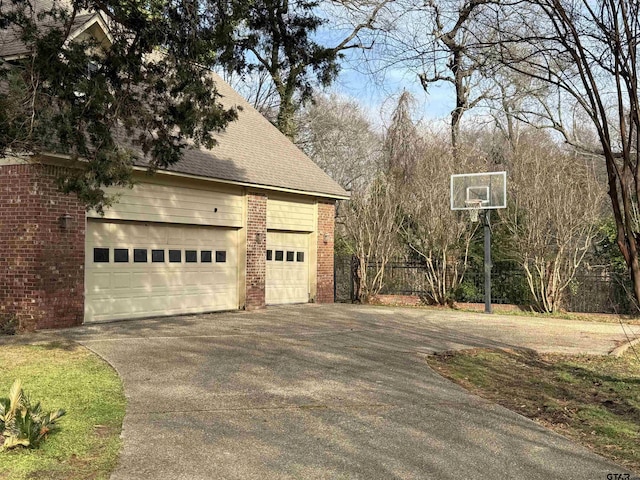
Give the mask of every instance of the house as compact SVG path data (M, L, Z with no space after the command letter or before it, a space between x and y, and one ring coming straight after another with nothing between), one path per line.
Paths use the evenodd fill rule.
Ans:
M142 161L136 168L136 186L120 191L121 198L102 215L87 211L74 197L61 194L54 185L57 169L68 168L70 160L57 154L0 159L0 313L15 313L27 328L58 328L98 321L242 309L254 309L277 304L333 301L333 246L335 201L348 198L348 194L219 77L215 77L224 107L239 106L238 117L218 138L219 145L211 149L189 149L179 163L150 177ZM109 37L99 16L84 16L74 24L75 36L90 34L103 41ZM15 48L6 54L19 55Z

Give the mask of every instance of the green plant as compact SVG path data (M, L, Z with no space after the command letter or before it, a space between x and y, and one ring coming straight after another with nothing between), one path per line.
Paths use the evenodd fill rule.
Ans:
M0 314L0 335L15 335L18 329L18 321L16 316L11 314Z
M62 428L44 441L38 449L19 448L0 453L0 479L31 480L39 478L74 480L107 480L117 464L118 456L122 442L120 437L126 402L121 382L116 372L107 363L85 348L70 342L53 342L31 345L7 344L0 346L0 397L6 397L15 379L19 378L32 399L40 401L44 408L51 409L73 405L73 415L68 412L58 423Z
M63 409L52 412L44 413L39 402L33 406L28 396L24 393L20 380L16 378L10 390L9 398L0 399L0 431L4 441L0 448L5 450L21 446L29 448L37 448L40 444L56 427L56 421L66 413Z
M473 281L465 279L458 287L454 293L455 299L462 302L477 302L482 300L483 292L475 285Z

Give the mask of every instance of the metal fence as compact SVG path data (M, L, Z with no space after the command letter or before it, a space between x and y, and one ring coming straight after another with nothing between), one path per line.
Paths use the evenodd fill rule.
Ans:
M629 281L626 276L613 273L604 268L585 268L576 276L565 292L562 308L572 312L599 313L638 313L631 298ZM492 304L512 304L527 307L535 304L521 267L516 262L495 262L492 269ZM401 260L388 263L385 269L384 286L380 294L416 295L425 296L426 292L425 265L417 260ZM347 302L355 300L355 285L357 281L357 259L347 256L336 256L335 261L335 301ZM459 302L484 303L484 273L481 265L473 265L465 272L464 280L454 294L455 301ZM367 268L373 273L374 266L368 264Z
M355 301L355 278L356 274L355 269L357 258L350 256L336 256L334 259L334 300L337 302L348 302Z

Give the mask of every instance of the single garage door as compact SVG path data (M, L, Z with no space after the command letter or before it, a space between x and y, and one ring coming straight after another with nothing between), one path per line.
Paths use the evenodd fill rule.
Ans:
M305 303L309 301L309 241L310 235L306 233L295 233L267 232L266 271L266 288L265 295L267 304Z
M117 223L89 220L87 224L85 320L92 321L238 309L237 255L238 230L233 229L178 225L146 224L137 222Z

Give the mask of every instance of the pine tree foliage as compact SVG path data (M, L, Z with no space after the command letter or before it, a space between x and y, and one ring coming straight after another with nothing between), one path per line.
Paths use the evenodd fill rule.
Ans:
M208 68L215 61L214 52L230 37L219 20L221 13L216 4L204 1L70 0L39 1L31 0L12 0L0 2L0 55L8 47L7 39L24 47L22 54L0 60L0 155L62 154L81 162L82 167L71 171L59 180L62 191L75 193L88 206L100 210L111 201L103 187L130 185L134 158L143 158L152 170L167 167L179 161L183 150L191 145L215 146L215 134L236 118L236 111L223 108ZM72 36L75 30L92 13L99 13L101 22L109 27L109 40L89 35Z

